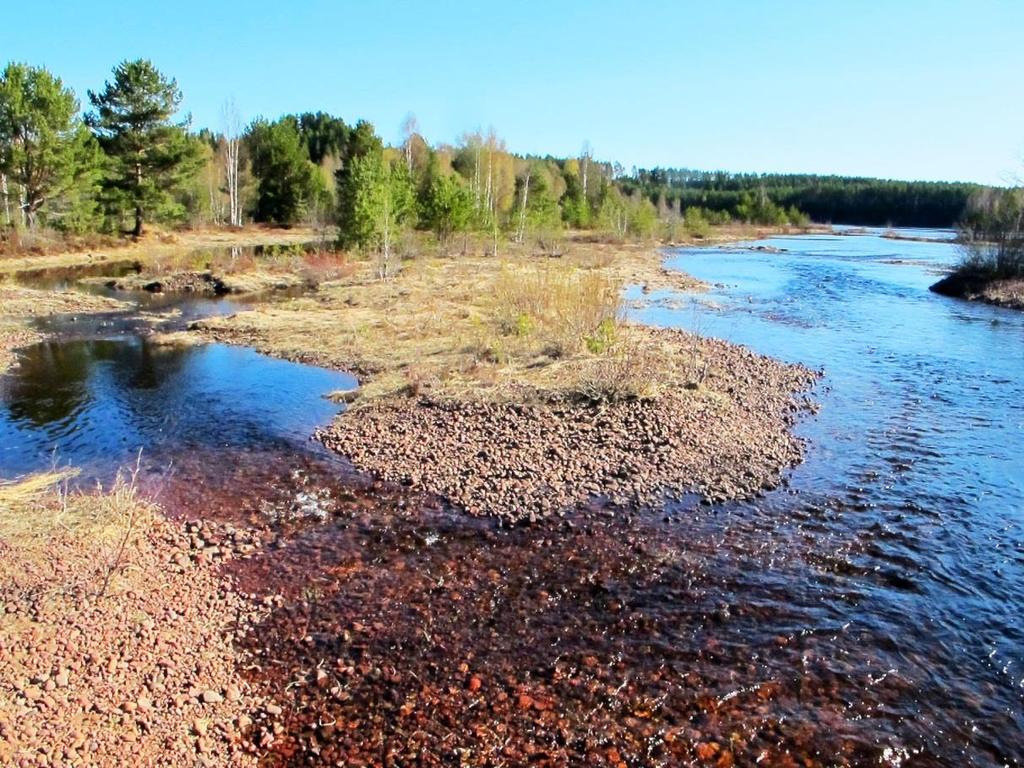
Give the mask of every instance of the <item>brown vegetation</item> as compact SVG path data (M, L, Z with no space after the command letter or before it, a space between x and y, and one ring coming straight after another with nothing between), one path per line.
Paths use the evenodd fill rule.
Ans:
M235 248L203 249L188 253L160 254L147 259L138 272L114 278L100 276L84 278L81 282L88 284L100 284L116 290L164 293L193 293L211 295L236 294L257 294L280 290L292 290L315 287L321 282L350 274L353 270L344 253L320 249L307 250L305 245L293 244L280 246L261 247L259 255L255 255L252 248Z
M252 226L238 229L215 228L168 232L152 230L139 239L75 243L70 248L65 242L59 247L28 252L22 250L6 253L0 252L0 275L55 268L79 267L106 261L120 261L136 259L146 263L153 259L177 257L204 249L243 247L259 245L299 245L321 240L325 236L322 231L309 228L278 229L265 227Z
M611 368L635 362L644 389L657 380L657 372L646 370L660 353L645 329L623 322L619 292L625 277L641 274L659 285L694 286L699 284L683 275L678 279L661 267L662 255L649 246L575 243L558 260L510 252L501 258L470 254L451 257L424 256L407 262L396 279L380 280L366 261L350 276L323 284L316 293L228 318L204 320L196 327L209 338L251 345L269 354L355 371L365 376L359 402L379 396L429 391L436 395L489 400L518 399L531 388L543 394L593 394L595 380ZM679 366L680 359L670 356L658 365L666 370Z

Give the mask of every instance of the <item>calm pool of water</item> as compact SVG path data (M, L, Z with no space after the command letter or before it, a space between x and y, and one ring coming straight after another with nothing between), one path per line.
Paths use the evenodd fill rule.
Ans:
M285 477L313 455L319 460L330 461L328 454L309 438L315 428L328 423L341 408L323 397L326 393L355 385L353 376L269 358L250 350L215 344L190 347L156 345L140 335L122 335L110 338L84 338L40 343L22 351L16 372L0 380L0 477L9 477L59 464L81 467L85 480L109 481L117 470L132 467L141 451L145 480L160 491L166 483L177 486L175 494L212 495L219 489L242 490L269 476Z

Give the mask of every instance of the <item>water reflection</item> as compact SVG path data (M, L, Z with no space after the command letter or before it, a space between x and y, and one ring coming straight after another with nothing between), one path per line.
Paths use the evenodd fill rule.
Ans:
M132 461L141 448L150 466L188 459L201 472L203 459L211 482L236 451L275 451L279 453L313 450L308 437L316 427L329 421L340 408L322 397L326 392L352 386L355 379L343 374L267 358L249 350L218 345L187 347L157 345L143 337L130 336L113 339L88 339L40 343L21 351L19 368L3 379L0 406L0 477L46 468L53 459L83 467L89 476L104 477Z

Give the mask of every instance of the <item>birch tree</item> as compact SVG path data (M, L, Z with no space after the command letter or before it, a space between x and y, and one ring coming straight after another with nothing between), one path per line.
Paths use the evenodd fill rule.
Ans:
M0 172L0 194L2 194L4 206L5 220L5 226L11 226L11 219L9 201L9 192L8 188L7 177L5 173Z
M527 209L532 169L529 165L526 172L525 178L521 186L521 196L518 225L516 231L515 241L521 244L525 236L527 216Z
M413 171L413 145L414 139L418 132L419 128L417 120L413 113L409 112L403 121L401 129L403 138L403 142L402 146L408 173L411 175Z
M376 251L378 276L384 281L394 274L396 258L396 242L412 214L414 199L411 181L403 161L396 161L381 152L371 152L352 161L351 174L354 196L354 234L359 245L372 248Z
M241 227L242 221L241 204L239 194L239 164L242 128L240 115L235 102L233 98L229 98L223 108L225 151L224 155L226 187L229 200L229 224L233 227Z
M583 195L586 200L588 193L588 180L591 162L593 154L591 145L589 141L584 141L579 160L581 183Z

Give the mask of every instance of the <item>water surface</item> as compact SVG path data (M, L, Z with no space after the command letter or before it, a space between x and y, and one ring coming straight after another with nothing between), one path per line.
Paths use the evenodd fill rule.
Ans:
M119 470L133 468L141 452L144 482L166 502L190 500L190 513L202 514L204 499L216 499L219 490L235 497L261 491L310 462L338 462L309 437L316 428L328 423L342 409L323 396L329 392L353 387L356 379L345 374L270 358L248 349L222 345L170 346L154 343L147 337L124 333L106 338L74 338L40 343L19 351L20 367L0 381L0 477L10 477L59 464L81 468L83 482L109 482Z
M926 290L959 256L951 243L898 241L876 236L777 237L744 247L674 250L669 263L716 286L690 302L657 301L637 313L644 321L693 329L752 347L759 352L825 369L821 413L800 430L811 441L806 462L791 475L789 487L756 503L723 507L722 534L748 548L761 539L769 551L740 582L754 581L746 597L773 605L770 631L829 636L818 647L842 678L837 691L851 703L862 700L872 705L842 730L870 732L895 755L916 756L920 764L1020 764L1024 751L1024 313L939 296ZM761 632L742 624L726 634L741 643Z

